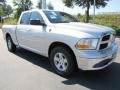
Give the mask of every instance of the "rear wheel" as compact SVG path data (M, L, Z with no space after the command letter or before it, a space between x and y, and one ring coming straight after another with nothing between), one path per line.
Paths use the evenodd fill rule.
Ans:
M50 57L50 61L52 66L55 70L57 73L58 74L62 76L67 76L71 74L72 74L73 70L74 72L75 66L75 62L73 57L67 48L63 47L55 47L51 52Z
M15 52L16 50L16 46L13 42L10 36L9 35L6 39L8 50L11 52Z

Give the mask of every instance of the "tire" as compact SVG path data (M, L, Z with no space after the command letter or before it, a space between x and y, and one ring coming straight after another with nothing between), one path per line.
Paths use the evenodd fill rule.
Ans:
M51 51L50 56L50 62L53 68L56 72L58 74L62 76L68 76L72 74L75 68L75 64L76 66L75 61L69 49L66 48L61 46L62 47L56 47Z
M16 46L13 42L10 36L9 35L6 39L8 51L13 52L17 51L16 50Z

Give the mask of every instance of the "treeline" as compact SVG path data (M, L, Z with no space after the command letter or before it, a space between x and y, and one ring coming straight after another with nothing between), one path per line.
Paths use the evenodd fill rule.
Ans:
M21 14L21 12L32 9L33 8L33 4L31 0L12 0L12 2L14 6L14 8L13 8L8 4L7 4L6 0L0 0L0 20L6 18L10 16L12 16L16 19L18 19ZM52 9L53 10L54 9L53 5L49 2L47 6L48 9ZM36 8L41 8L39 9L43 8L40 6L42 6L40 0L38 2L38 6L37 4Z

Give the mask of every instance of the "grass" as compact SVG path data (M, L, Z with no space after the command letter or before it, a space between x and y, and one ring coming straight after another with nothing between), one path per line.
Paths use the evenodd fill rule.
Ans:
M10 17L6 19L5 18L3 23L0 23L0 27L1 29L2 25L8 25L6 24L15 25L17 24L17 19L12 18L14 17Z
M117 30L120 30L120 14L103 14L101 15L97 15L96 18L96 23L99 24L109 26Z
M101 15L97 15L96 18L96 23L98 24L107 26L112 28L116 30L118 36L119 35L120 37L120 14L99 14Z
M98 14L97 16L96 14L96 19L95 23L98 24L110 27L116 30L118 36L119 35L120 37L120 14ZM82 15L76 18L80 19L80 21L84 22L85 21L85 17L86 16ZM90 21L92 21L92 16L90 16Z
M6 24L15 25L17 24L17 19L15 19L12 17L10 18L5 19L3 24L6 25Z

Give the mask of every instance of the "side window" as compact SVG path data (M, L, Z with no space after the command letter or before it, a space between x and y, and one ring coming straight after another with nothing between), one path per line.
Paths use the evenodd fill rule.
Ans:
M36 12L32 12L31 15L30 20L39 20L40 22L44 22L44 21L41 15L39 14L41 13Z
M23 13L22 17L21 18L20 24L25 24L23 25L29 24L30 14L28 11L27 13Z

